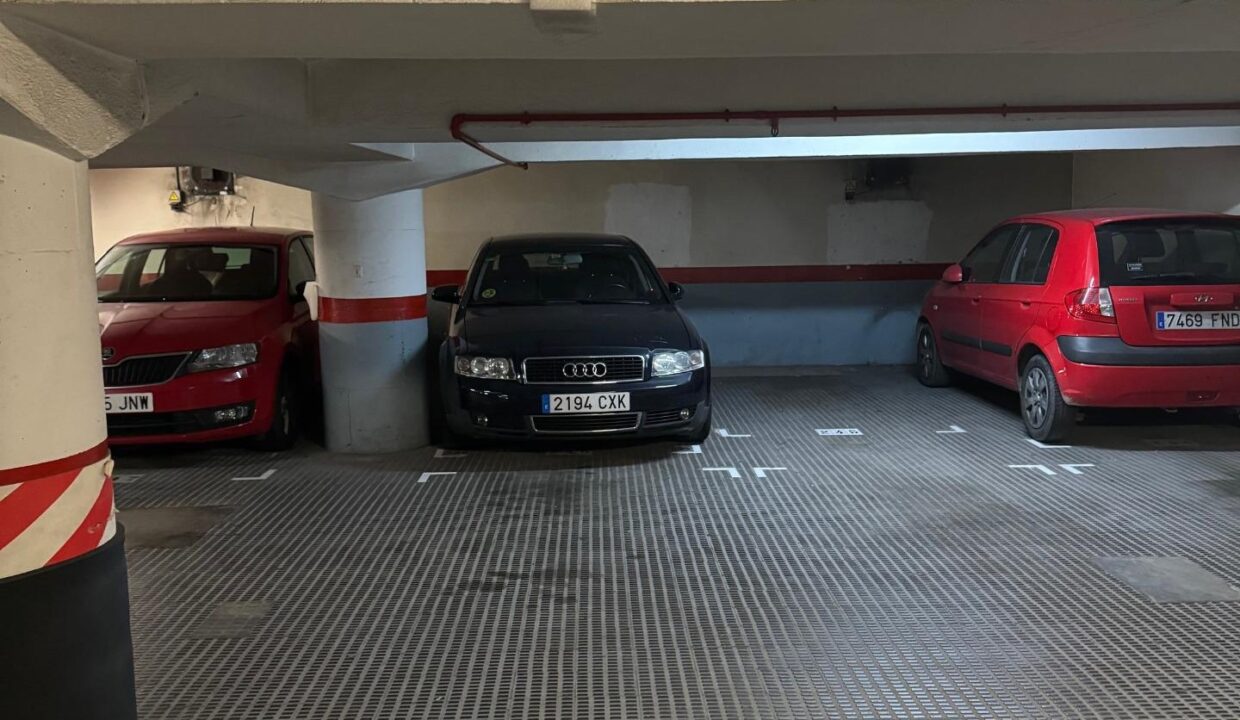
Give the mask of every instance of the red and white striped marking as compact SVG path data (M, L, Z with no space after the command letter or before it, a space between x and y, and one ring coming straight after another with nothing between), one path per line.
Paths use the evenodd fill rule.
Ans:
M97 447L69 458L37 465L0 471L0 578L10 577L68 560L100 547L116 534L116 521L112 476L113 463L104 443Z

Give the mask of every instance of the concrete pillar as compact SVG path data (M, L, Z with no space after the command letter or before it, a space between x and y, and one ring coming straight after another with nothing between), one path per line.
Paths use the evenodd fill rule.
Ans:
M123 540L116 524L110 459L107 446L86 165L0 134L0 628L0 702L3 718L135 718L133 672Z
M348 201L320 194L313 195L316 264L320 298L319 328L327 447L334 452L379 453L424 446L429 442L425 389L427 332L425 250L422 191L409 190L365 201Z

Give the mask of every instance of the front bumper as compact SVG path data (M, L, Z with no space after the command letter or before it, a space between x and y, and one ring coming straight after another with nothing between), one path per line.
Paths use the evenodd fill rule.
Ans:
M260 435L271 426L276 378L261 363L240 368L204 372L181 376L165 382L153 385L104 388L106 393L152 393L154 410L150 413L112 414L107 415L109 444L121 445L212 442ZM247 408L243 419L216 419L216 409Z
M443 378L445 411L449 427L459 435L475 438L538 438L542 439L691 436L710 421L709 372L704 369L676 376L605 385L581 384L525 384L515 381L482 380L450 374ZM630 392L629 413L603 413L588 415L542 414L543 394ZM688 419L680 417L687 411Z

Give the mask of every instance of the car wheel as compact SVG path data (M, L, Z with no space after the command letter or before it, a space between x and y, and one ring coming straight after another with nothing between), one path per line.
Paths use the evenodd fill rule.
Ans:
M277 386L271 427L256 439L255 445L259 449L269 451L280 451L290 449L295 444L300 432L300 407L296 381L288 370L282 373Z
M918 380L927 387L943 387L951 384L951 377L950 372L942 363L937 350L937 345L933 331L929 325L921 322L918 326L917 339L917 372Z
M1045 358L1039 355L1029 360L1022 370L1019 389L1022 417L1030 437L1041 442L1062 440L1068 436L1075 424L1076 416L1075 410L1064 401L1050 364Z

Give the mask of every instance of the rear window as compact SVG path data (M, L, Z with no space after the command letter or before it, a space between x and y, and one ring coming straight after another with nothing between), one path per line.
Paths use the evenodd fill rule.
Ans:
M1182 220L1169 219L1110 223L1096 228L1102 286L1153 285L1240 284L1240 221L1220 220Z

